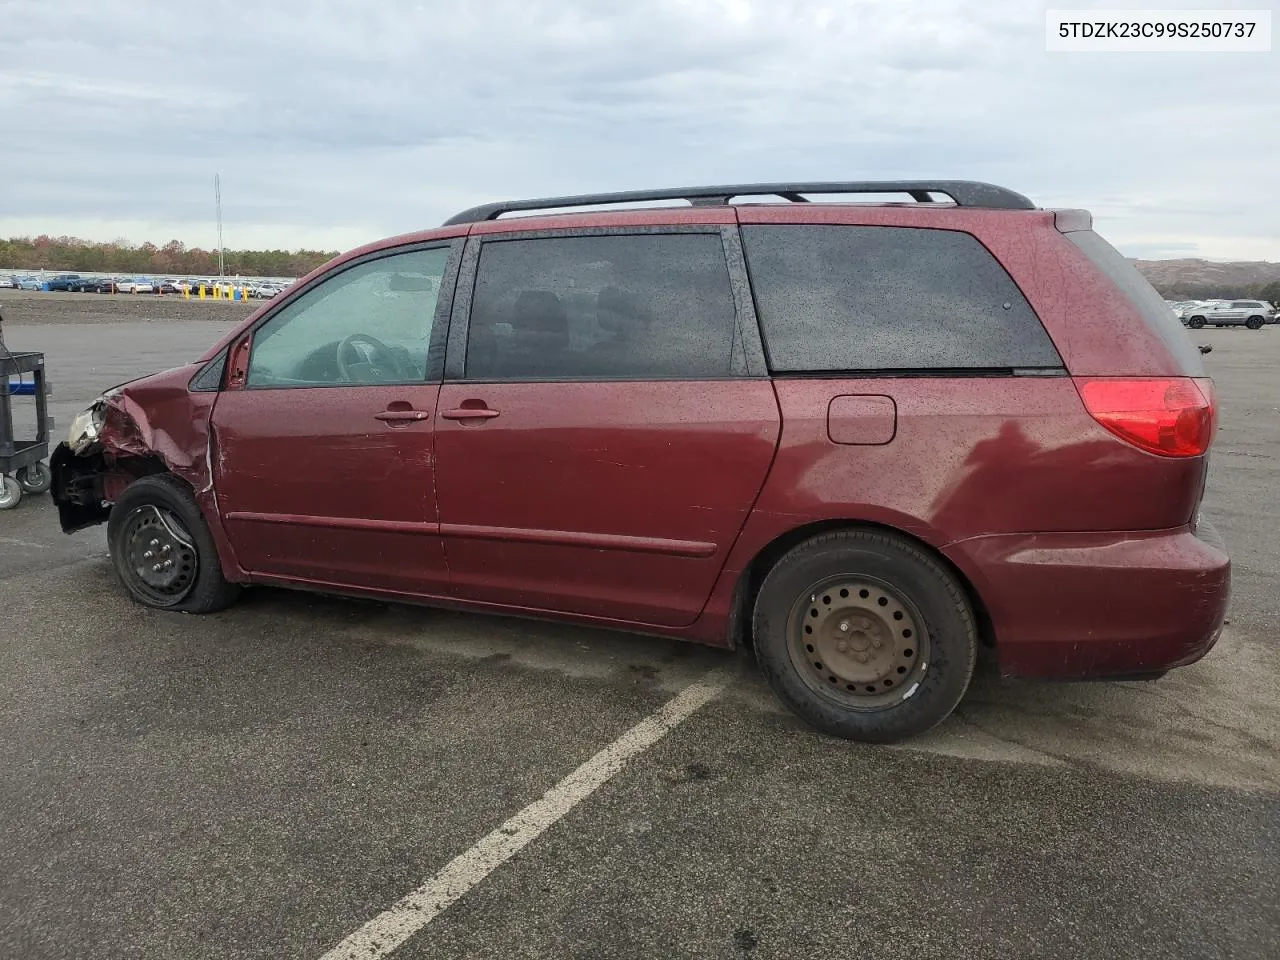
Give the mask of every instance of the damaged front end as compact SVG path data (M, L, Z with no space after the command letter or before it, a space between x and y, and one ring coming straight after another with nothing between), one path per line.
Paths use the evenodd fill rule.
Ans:
M169 472L189 482L203 509L213 493L209 468L209 418L216 393L191 388L193 375L200 373L201 366L191 365L137 380L109 390L73 419L67 439L56 447L49 460L53 477L51 494L58 508L61 528L66 534L107 521L112 505L132 481L151 474Z
M51 495L58 507L61 530L68 533L106 521L110 511L105 492L105 478L108 468L99 438L105 422L107 399L105 394L73 419L67 440L57 445L50 459L52 478Z

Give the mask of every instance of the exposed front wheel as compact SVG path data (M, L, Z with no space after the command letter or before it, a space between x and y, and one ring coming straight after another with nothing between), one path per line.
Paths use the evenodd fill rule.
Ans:
M1263 325L1263 318L1259 316L1247 318L1246 325L1247 329L1256 330L1261 329Z
M113 507L108 520L108 541L115 570L131 596L145 605L161 609L200 613L212 612L228 606L238 596L239 588L225 580L210 531L190 490L175 478L162 474L140 478L129 485Z
M972 675L977 649L977 632L973 613L961 585L938 560L904 537L868 531L844 531L818 536L793 549L770 571L757 595L754 618L756 654L765 675L784 702L807 721L828 733L856 740L890 742L922 733L946 718L960 701Z

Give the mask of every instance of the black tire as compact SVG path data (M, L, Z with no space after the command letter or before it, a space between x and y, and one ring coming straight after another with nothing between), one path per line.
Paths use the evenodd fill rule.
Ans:
M1246 327L1251 330L1257 330L1262 328L1264 322L1262 317L1258 316L1254 316L1246 319Z
M938 559L907 538L880 532L849 530L816 536L788 552L768 573L756 598L754 612L755 651L760 667L779 697L795 712L819 729L839 737L870 742L892 742L923 733L945 719L961 700L973 673L979 643L975 619L963 587ZM833 636L843 653L833 653L844 666L807 661L830 649ZM854 674L881 669L875 661L890 656L908 658L885 665L874 681ZM904 641L896 632L903 623L914 624L916 632ZM827 629L849 630L849 621L855 622L854 633L828 634ZM882 651L880 637L887 638L891 651ZM862 649L853 651L855 636ZM822 640L809 627L819 628Z
M1192 329L1202 329L1205 325L1205 318L1198 316L1196 316L1189 319L1188 326Z
M52 474L50 468L42 462L36 462L25 467L18 471L15 477L26 494L40 494L49 490L52 484Z
M189 487L169 474L155 474L132 482L114 505L108 519L108 542L115 571L131 597L140 603L158 609L196 613L210 613L226 608L239 596L240 588L224 579L213 538ZM159 572L149 581L143 567L153 559L170 563L172 572ZM155 556L144 561L136 552L157 541L161 541ZM156 536L143 544L142 537Z

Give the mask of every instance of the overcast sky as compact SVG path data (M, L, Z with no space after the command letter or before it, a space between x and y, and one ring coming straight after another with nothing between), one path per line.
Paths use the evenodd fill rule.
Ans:
M1090 207L1099 230L1131 256L1280 260L1280 54L1049 54L1043 49L1045 7L1250 7L1276 10L1276 0L1038 4L1033 0L882 0L271 0L183 3L166 0L0 0L0 236L43 233L215 247L213 173L221 171L227 247L347 248L381 236L435 225L460 208L493 199L701 183L791 179L970 178L1010 185L1042 205Z

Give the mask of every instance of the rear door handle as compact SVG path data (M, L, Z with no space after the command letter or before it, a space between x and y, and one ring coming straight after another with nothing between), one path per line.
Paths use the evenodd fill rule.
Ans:
M387 422L407 422L428 420L430 414L425 411L409 409L395 409L379 412L373 416L377 419Z
M479 419L491 419L499 416L501 412L485 407L463 407L442 412L440 416L445 419L454 420Z

